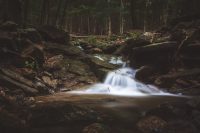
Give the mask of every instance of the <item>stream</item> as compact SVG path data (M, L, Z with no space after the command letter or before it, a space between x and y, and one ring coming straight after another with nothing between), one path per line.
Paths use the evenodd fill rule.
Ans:
M69 132L78 133L82 131L84 127L94 123L100 123L104 125L108 128L105 132L112 133L124 133L141 132L138 129L137 124L139 120L146 116L148 116L148 112L153 109L161 106L170 103L170 105L176 104L180 105L189 99L189 97L180 95L167 93L156 87L151 85L147 85L139 82L135 79L135 73L136 71L128 67L121 61L117 61L123 66L116 70L109 72L105 79L103 83L98 83L80 90L56 94L51 96L45 96L37 97L36 112L37 116L42 109L44 114L47 105L49 110L53 111L44 115L46 119L43 123L42 121L34 123L34 119L33 121L35 128L32 132L37 132L39 127L48 121L46 126L50 128L45 128L45 131L49 133L53 133L57 132L59 127L59 133ZM84 130L91 130L97 131L94 133L105 133L103 127L96 126L90 126ZM64 112L64 116L69 116L66 118L62 118ZM62 120L56 121L60 116ZM56 120L54 118L55 113L56 115L57 113ZM55 127L51 125L59 125ZM63 128L63 122L65 126ZM64 109L67 108L67 111Z

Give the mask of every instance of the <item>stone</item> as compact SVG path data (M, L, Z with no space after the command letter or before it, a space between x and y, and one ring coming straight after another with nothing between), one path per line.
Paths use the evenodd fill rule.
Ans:
M140 120L137 124L138 129L143 133L159 132L161 132L164 128L165 126L166 128L167 123L166 121L161 118L160 118L156 116L150 116L146 117Z
M88 126L83 129L82 133L109 133L109 132L108 128L104 125L99 123L96 123L92 124Z
M54 70L63 68L62 67L61 64L61 62L64 58L64 56L62 55L55 55L55 56L48 58L45 62L43 66L45 66L43 67L49 70L52 69Z
M110 71L109 69L104 68L100 68L96 70L95 74L99 80L100 79L102 82L104 80L106 76Z
M130 39L126 41L125 44L118 48L115 52L115 54L122 54L126 55L131 53L133 48L144 46L148 45L149 43L150 45L150 42L143 39Z
M42 79L46 85L47 83L49 87L50 85L51 87L56 88L58 84L58 80L56 79L51 79L51 78L47 76L43 76Z
M99 48L93 48L89 50L89 53L102 53L103 51Z
M97 58L90 56L92 57L89 57L87 61L90 66L98 68L104 68L111 69L112 70L116 68L116 66L109 63L105 61L103 61Z
M143 67L139 67L141 68L137 70L135 76L136 79L143 82L147 82L151 79L149 79L155 72L154 68L150 66L141 66Z
M38 30L46 42L47 41L48 41L60 44L66 45L70 44L69 43L70 38L68 33L63 30L61 30L53 26L47 25L43 26L42 25L39 29L38 27Z
M21 30L20 33L22 38L28 39L32 41L34 43L42 43L43 40L40 34L36 29L32 28L26 28L28 29Z
M74 56L82 58L84 58L86 55L81 49L75 46L71 45L63 45L55 43L51 43L47 42L49 43L45 43L44 51L45 49L48 53L49 52L56 54L62 54L68 56Z
M183 120L176 120L169 122L167 126L166 126L164 130L165 132L163 133L198 133L198 131L196 127L189 121Z

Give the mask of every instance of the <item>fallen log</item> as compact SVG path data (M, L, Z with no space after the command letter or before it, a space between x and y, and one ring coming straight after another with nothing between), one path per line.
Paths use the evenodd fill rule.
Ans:
M200 69L190 69L192 70L188 70L179 72L173 74L169 74L161 76L155 80L155 83L160 86L165 86L171 83L176 80L176 79L181 78L187 77L200 75Z
M1 73L8 77L10 77L10 78L15 80L30 87L36 88L36 86L37 85L33 84L33 82L29 80L14 72L8 69L2 68L0 68L0 72L3 72Z
M23 90L26 94L31 95L36 95L38 92L39 91L34 88L28 86L19 82L14 80L9 77L2 74L0 74L0 80L4 81L3 84L6 84L6 82L10 85L16 86L17 87Z
M156 43L144 46L133 48L132 51L134 54L143 54L147 52L161 52L163 50L169 50L167 51L172 50L176 50L178 46L178 43L173 41L170 41L166 42Z

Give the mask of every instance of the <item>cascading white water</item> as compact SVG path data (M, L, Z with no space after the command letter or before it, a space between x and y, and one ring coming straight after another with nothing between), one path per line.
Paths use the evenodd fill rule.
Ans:
M165 93L154 86L148 85L143 84L135 80L135 72L133 69L125 67L126 68L121 68L116 70L109 73L108 74L104 82L105 83L102 83L96 84L83 91L75 91L79 93L90 94L108 94L115 95L132 96L151 95L169 95L169 93Z

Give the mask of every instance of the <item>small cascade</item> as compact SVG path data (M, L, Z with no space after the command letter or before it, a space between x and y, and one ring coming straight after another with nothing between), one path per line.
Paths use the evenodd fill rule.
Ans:
M79 93L90 94L109 94L114 95L131 96L135 96L154 95L171 95L173 94L166 93L160 90L156 87L151 85L146 85L142 83L137 81L135 78L135 70L132 69L127 67L123 67L125 68L121 68L108 73L108 74L104 82L103 83L99 83L91 86L87 89L82 91L75 91Z

